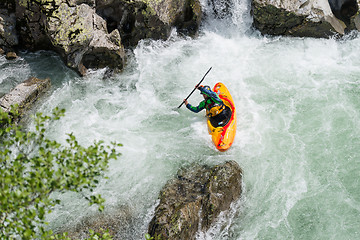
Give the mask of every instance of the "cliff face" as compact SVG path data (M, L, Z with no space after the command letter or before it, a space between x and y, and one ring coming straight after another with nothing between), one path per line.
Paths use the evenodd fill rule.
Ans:
M254 20L254 27L264 34L277 35L287 35L303 37L328 37L337 34L343 35L348 31L358 29L360 19L357 14L358 10L358 4L356 0L290 0L252 0L252 13Z

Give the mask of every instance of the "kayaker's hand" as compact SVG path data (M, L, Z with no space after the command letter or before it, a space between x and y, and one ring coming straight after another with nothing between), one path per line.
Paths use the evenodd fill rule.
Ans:
M194 87L197 89L199 89L199 87L203 87L203 85L199 85L199 84Z
M185 105L189 104L188 103L188 102L185 98L184 101Z

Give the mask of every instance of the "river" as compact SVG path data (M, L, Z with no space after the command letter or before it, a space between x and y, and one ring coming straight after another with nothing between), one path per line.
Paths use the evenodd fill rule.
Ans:
M179 168L194 163L215 164L234 159L243 169L244 191L242 197L232 208L229 214L224 214L208 233L199 233L198 239L360 239L360 233L360 136L360 37L356 32L342 39L323 39L263 36L251 27L250 2L238 1L232 9L233 15L220 20L211 18L209 7L205 7L208 17L201 29L199 37L194 39L181 37L175 31L167 41L144 40L132 51L128 51L128 62L123 72L103 80L104 70L94 71L82 78L64 66L59 57L50 52L20 53L20 58L13 62L6 61L4 57L0 57L0 96L31 75L41 78L50 77L52 81L51 93L37 106L37 110L49 113L56 106L66 109L66 116L50 126L49 137L65 143L66 133L74 132L81 144L88 145L95 140L116 141L123 144L119 151L123 154L118 160L111 162L107 179L102 180L96 191L106 197L106 218L118 220L119 239L143 239L155 208L159 192L166 182L174 176ZM227 152L221 153L215 149L208 134L204 113L195 114L183 107L178 110L178 106L210 67L213 67L203 83L211 86L220 81L228 87L234 99L237 110L237 134L233 145ZM79 196L73 193L66 193L60 196L62 203L47 217L52 229L65 229L95 217L98 208L90 206ZM195 105L201 101L201 95L196 91L188 101Z

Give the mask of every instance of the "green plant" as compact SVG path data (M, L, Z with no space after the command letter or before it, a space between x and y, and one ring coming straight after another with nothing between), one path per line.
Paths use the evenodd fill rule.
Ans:
M87 148L80 145L73 134L69 134L64 145L46 137L46 128L48 124L64 115L65 110L55 108L51 116L46 116L38 112L34 118L35 131L26 131L14 122L17 116L16 110L6 114L0 108L0 239L68 239L66 235L53 235L52 231L44 228L46 213L50 212L52 207L60 203L60 200L51 198L51 193L56 192L74 191L83 194L90 204L98 204L100 212L104 208L103 204L105 200L99 195L90 195L107 169L109 161L117 158L120 154L116 150L121 144L113 143L109 146L104 145L103 141L96 141ZM111 239L108 233L101 234L90 232L90 239Z
M145 240L154 240L154 237L150 237L152 236L148 233L146 234L145 235Z

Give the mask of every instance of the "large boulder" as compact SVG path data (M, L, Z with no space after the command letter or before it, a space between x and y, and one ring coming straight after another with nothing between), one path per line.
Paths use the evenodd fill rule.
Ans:
M96 12L107 21L107 25L109 29L118 29L122 38L123 44L127 47L136 46L139 40L148 38L155 39L166 39L169 37L172 27L176 27L179 32L189 35L194 36L196 35L199 28L202 15L200 1L198 0L137 0L133 1L127 0L96 0Z
M51 14L47 17L47 33L53 45L64 59L69 67L76 69L83 75L86 73L86 69L91 68L102 68L107 66L113 69L122 70L125 59L125 52L121 42L120 34L116 29L109 34L107 30L105 20L95 13L95 9L86 4L77 5L73 7L68 5L66 2L62 2L59 6L51 10Z
M350 30L356 29L360 22L360 18L356 14L358 10L358 4L356 0L281 0L252 0L252 13L254 20L253 24L262 34L279 35L287 35L303 37L328 37L337 34L343 35Z
M202 13L201 5L199 0L144 0L155 12L159 17L160 20L166 24L170 25L171 27L175 27L181 32L192 35L196 34L200 24Z
M121 40L119 32L115 30L108 34L105 20L96 14L94 6L95 1L89 0L23 0L18 1L16 11L19 24L22 45L31 50L44 49L56 50L62 57L67 65L74 69L82 75L86 74L87 68L100 68L107 67L117 70L122 70L125 59L125 52Z
M188 169L183 169L178 172L176 179L170 180L159 194L160 202L155 211L155 215L149 224L148 233L156 239L186 239L190 240L195 239L198 230L205 231L209 229L221 212L229 209L231 204L240 197L242 190L242 171L238 164L232 160L223 164L212 167L206 166L193 166Z
M123 46L129 47L136 46L139 40L148 38L155 39L166 39L170 36L171 28L176 27L178 31L191 35L196 35L201 19L201 6L199 0L17 0L16 5L16 15L19 38L19 46L26 49L33 50L45 49L57 51L62 57L67 66L74 69L82 75L86 74L87 68L99 68L108 67L113 70L122 70L125 60L125 51ZM14 0L4 0L8 2L14 2Z
M146 3L139 1L109 1L105 1L105 3L99 2L96 9L97 13L105 19L106 19L108 30L118 30L122 38L122 41L125 47L134 47L142 39L150 38L155 39L166 39L170 33L170 26L161 21L154 11L152 11Z

